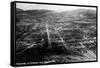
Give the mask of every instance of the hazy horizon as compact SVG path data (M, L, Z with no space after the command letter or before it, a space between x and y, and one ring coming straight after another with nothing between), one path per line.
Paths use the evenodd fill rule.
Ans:
M16 8L19 8L25 10L37 10L35 9L42 10L52 10L58 12L66 11L78 9L91 9L96 10L96 8L92 7L87 7L73 6L68 6L58 5L54 5L40 4L35 4L21 3L16 3Z

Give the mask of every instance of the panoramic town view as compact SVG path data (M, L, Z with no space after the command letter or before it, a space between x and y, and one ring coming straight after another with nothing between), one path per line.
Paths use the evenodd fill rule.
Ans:
M33 4L21 3L17 3L16 6L16 63L17 65L32 64L53 64L64 63L77 62L92 61L96 61L97 59L97 55L96 57L97 51L97 30L96 23L97 25L96 18L96 8L94 7L89 7L71 6L56 5L38 4Z

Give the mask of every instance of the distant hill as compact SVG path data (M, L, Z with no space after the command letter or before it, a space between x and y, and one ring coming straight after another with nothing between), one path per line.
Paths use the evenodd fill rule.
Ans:
M75 20L73 21L78 20L83 20L88 19L95 20L96 18L96 11L95 10L85 9L80 9L68 11L61 12L59 13L49 10L41 10L43 9L39 10L41 9L31 10L25 10L27 11L18 8L16 9L17 13L16 15L17 17L17 22L21 21L26 22L24 21L32 23L39 22L37 23L45 22L47 20L51 21L49 22L54 21L71 21Z
M96 11L95 10L85 9L76 9L78 10L74 10L61 12L59 16L62 16L60 17L64 20L73 20L86 19L96 19Z
M16 7L16 12L25 11L23 9L17 8Z
M20 9L17 8L17 13L16 14L17 18L17 22L21 21L26 19L27 20L31 21L34 20L40 22L39 20L41 19L39 18L42 18L46 16L46 13L53 12L49 10L28 10L24 11ZM34 22L35 21L33 21L33 22Z

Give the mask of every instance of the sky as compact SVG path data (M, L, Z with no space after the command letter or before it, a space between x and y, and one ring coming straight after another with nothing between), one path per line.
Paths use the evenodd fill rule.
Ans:
M41 9L52 10L58 12L67 11L77 9L92 9L96 10L96 8L92 7L85 7L71 6L66 6L58 5L54 5L40 4L36 4L22 3L18 3L17 2L16 7L24 10L28 10Z

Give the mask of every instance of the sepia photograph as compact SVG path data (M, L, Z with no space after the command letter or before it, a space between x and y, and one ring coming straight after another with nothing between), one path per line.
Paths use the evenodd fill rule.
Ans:
M37 3L16 3L16 9L15 7L16 12L15 29L15 61L16 65L37 65L56 64L63 64L72 63L92 61L97 61L97 7L88 6L68 5L47 4Z

